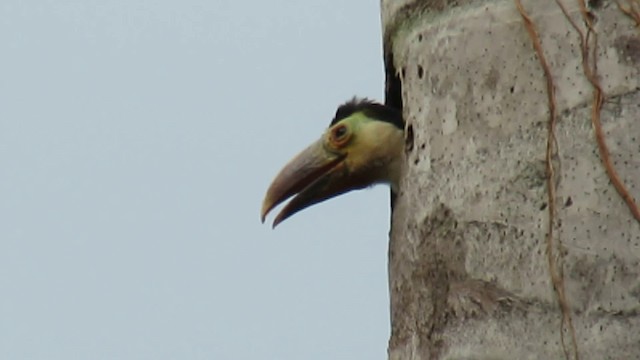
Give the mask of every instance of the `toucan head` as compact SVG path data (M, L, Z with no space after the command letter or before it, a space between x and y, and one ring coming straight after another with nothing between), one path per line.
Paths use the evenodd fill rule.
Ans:
M289 198L293 197L284 207L274 220L273 227L294 214L310 206L350 191L364 188L379 183L388 183L395 192L398 185L400 172L404 124L401 111L366 99L354 98L339 107L328 128L321 137L292 159L278 174L269 187L262 205L261 218L263 223L267 214L276 206Z

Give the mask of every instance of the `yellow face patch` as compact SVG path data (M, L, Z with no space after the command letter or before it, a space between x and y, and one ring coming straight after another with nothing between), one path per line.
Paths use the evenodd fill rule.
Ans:
M374 182L390 182L396 179L390 179L384 168L395 167L393 163L401 154L403 137L402 131L390 123L369 118L359 111L331 126L325 133L323 143L326 151L344 156L343 165L351 173L367 172Z

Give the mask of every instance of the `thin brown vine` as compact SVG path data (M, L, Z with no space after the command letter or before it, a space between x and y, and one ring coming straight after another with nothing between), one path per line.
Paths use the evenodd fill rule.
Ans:
M640 0L627 0L627 6L629 7L625 7L619 2L621 1L615 0L618 7L623 13L629 17L636 23L636 27L640 28Z
M570 359L570 353L566 346L564 338L564 327L567 326L571 335L574 358L579 359L578 347L570 310L564 286L564 279L561 264L557 263L554 254L554 250L555 246L554 242L553 231L555 225L556 209L556 202L555 171L552 160L557 150L555 147L556 141L555 135L556 111L555 87L553 77L551 73L549 65L546 60L538 34L535 25L524 9L520 0L514 0L519 12L523 19L525 27L530 37L544 73L546 80L547 91L549 106L549 112L548 133L546 151L546 163L548 198L548 207L549 219L546 239L547 247L547 256L549 267L549 271L553 286L558 298L558 302L562 313L561 328L560 332L563 351L566 359ZM561 262L560 256L557 261Z
M605 97L598 75L597 60L597 51L598 47L597 38L597 34L593 27L593 18L586 6L584 0L577 0L578 2L583 19L588 29L586 36L569 16L565 8L561 5L560 0L555 0L561 7L565 16L571 23L580 36L583 61L582 60L583 71L594 90L591 117L596 139L598 146L601 159L606 172L612 184L625 203L636 220L640 223L640 210L617 173L612 163L601 122L601 112ZM632 1L628 0L633 13L640 19L640 15L634 7ZM590 34L593 34L593 45L590 49ZM589 53L593 58L591 64L589 62Z

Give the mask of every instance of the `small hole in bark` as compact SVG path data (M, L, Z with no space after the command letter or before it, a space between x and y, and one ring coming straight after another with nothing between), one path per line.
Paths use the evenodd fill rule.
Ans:
M565 207L570 207L573 203L572 198L569 196L566 201L565 203Z
M418 76L421 80L423 78L424 72L423 67L420 65L419 64L417 69L418 71Z
M602 6L603 1L601 0L589 0L588 3L588 5L589 7L594 9L599 8Z
M405 134L405 152L408 153L412 151L414 146L414 134L413 127L411 124L407 126Z

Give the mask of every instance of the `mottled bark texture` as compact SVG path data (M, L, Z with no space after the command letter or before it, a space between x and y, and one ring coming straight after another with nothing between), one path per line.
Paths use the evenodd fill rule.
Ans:
M392 334L389 343L389 359L567 359L640 359L640 226L605 172L592 125L594 88L584 73L581 38L555 0L522 0L523 6L533 22L554 82L557 121L551 155L547 163L547 147L550 107L546 77L515 1L417 1L381 0L387 72L387 103L403 107L406 123L406 166L393 213L389 259ZM606 97L601 112L602 127L613 165L631 195L640 199L640 27L612 1L587 1L583 11L578 0L562 0L570 16L583 34L587 33L584 16L592 20L597 37L597 72ZM563 317L558 291L565 290L569 317ZM555 210L552 243L547 237L551 205ZM554 288L552 264L561 281ZM554 168L553 180L548 182L548 164ZM549 202L549 185L555 187L555 197ZM576 354L572 340L571 323L575 331ZM620 0L623 7L638 0ZM552 250L553 262L546 256Z

